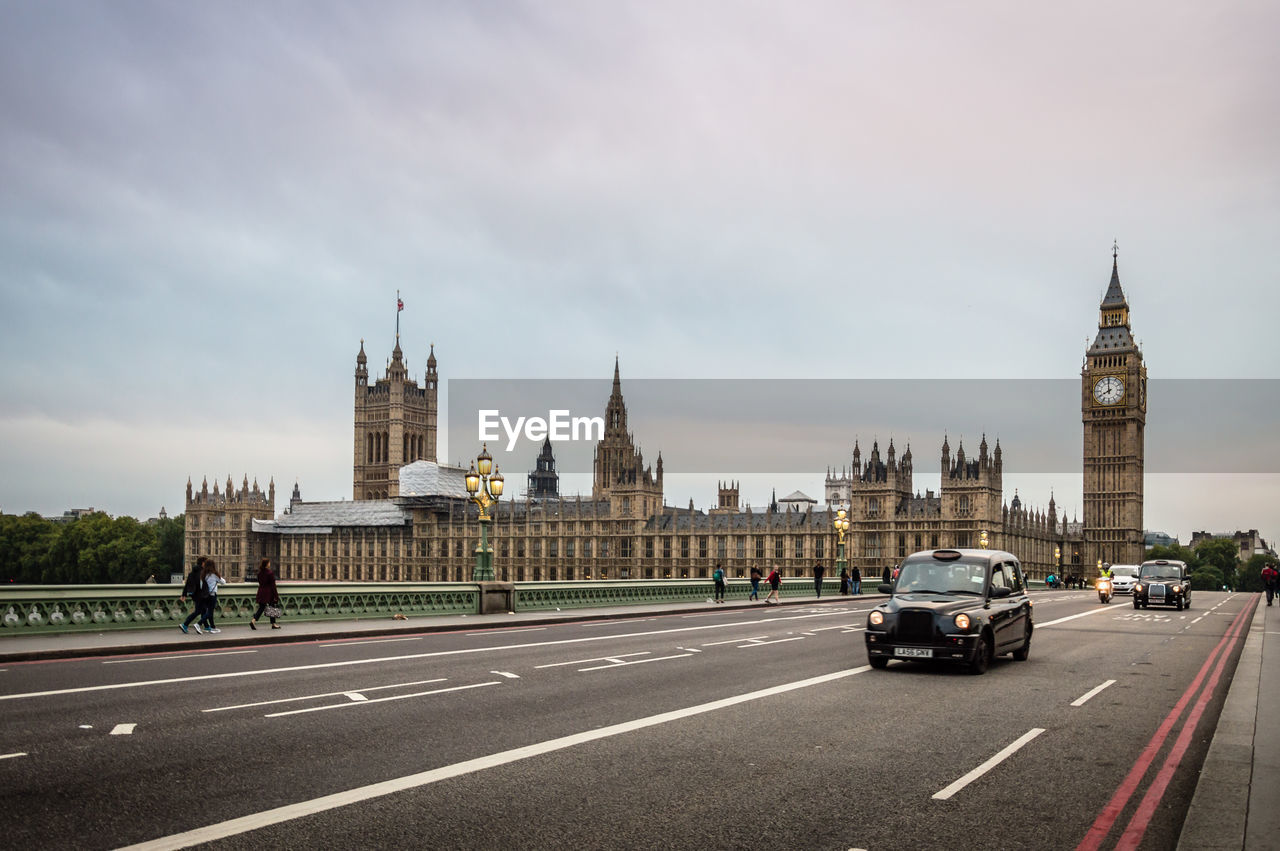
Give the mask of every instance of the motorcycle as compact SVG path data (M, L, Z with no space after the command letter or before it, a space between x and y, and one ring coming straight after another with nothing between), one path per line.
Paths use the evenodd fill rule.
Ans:
M1098 593L1099 601L1105 604L1109 604L1113 595L1113 590L1111 581L1107 578L1101 578L1097 580L1096 587Z

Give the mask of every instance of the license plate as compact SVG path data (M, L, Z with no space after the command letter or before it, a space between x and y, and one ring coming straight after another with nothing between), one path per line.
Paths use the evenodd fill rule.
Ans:
M900 657L927 658L932 658L933 652L932 648L917 648L899 647L895 649L895 656Z

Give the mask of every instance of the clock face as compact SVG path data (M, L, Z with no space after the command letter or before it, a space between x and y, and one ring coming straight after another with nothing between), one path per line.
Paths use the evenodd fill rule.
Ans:
M1101 405L1114 405L1120 402L1124 395L1124 383L1121 378L1114 376L1105 376L1096 382L1093 389L1094 398Z

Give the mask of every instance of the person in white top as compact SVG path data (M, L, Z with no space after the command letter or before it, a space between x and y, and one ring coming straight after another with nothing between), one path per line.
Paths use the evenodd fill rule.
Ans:
M206 562L202 577L205 588L205 593L201 601L204 607L201 617L200 624L207 632L216 634L222 631L216 628L213 618L217 603L217 590L219 585L226 584L213 560L209 558Z

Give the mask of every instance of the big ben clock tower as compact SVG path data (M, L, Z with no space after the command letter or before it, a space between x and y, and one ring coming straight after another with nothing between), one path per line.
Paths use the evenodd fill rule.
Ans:
M1087 351L1082 372L1081 395L1083 430L1084 569L1089 570L1099 560L1110 563L1141 563L1143 556L1143 510L1144 440L1147 375L1141 352L1131 335L1129 307L1118 280L1118 248L1113 247L1113 268L1109 286L1100 305L1099 327L1094 341Z

